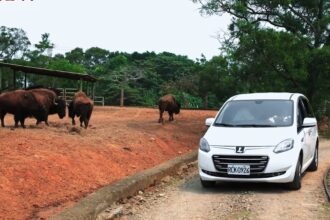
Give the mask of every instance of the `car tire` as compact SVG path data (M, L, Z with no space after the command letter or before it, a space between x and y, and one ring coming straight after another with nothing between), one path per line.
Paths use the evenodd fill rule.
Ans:
M200 179L201 183L201 184L203 187L204 188L210 188L215 186L216 181L208 181Z
M317 141L315 150L313 160L309 167L308 166L308 171L316 171L318 168L319 155L318 148L318 143Z
M288 183L288 185L287 185L289 189L294 190L299 190L301 187L302 171L302 160L300 156L296 166L294 178L292 182Z

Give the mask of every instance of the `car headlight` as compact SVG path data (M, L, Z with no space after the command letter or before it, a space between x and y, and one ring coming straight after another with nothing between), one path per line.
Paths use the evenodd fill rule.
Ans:
M205 138L201 138L200 143L200 150L204 151L205 152L209 152L210 151L210 147L206 139Z
M289 139L285 140L281 142L275 147L273 152L275 153L279 153L287 151L293 148L294 144L294 140L292 139Z

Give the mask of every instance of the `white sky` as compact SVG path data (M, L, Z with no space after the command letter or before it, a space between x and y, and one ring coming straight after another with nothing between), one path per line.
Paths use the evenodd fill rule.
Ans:
M41 38L42 33L50 33L50 39L55 45L54 53L64 53L76 47L81 47L85 49L96 46L112 51L135 52L153 51L158 52L166 51L187 56L193 59L199 58L202 53L209 59L213 56L219 54L220 43L213 37L220 33L224 33L230 21L230 16L222 16L202 17L198 9L199 5L194 3L190 0L70 0L37 0L31 1L16 0L10 1L0 0L0 25L11 27L21 28L25 30L32 44L37 43Z

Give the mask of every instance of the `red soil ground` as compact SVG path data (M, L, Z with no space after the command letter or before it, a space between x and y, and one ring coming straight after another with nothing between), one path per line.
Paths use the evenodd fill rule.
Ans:
M199 138L205 130L204 122L206 117L212 117L217 113L213 111L193 111L183 110L179 115L175 115L175 121L170 123L166 121L164 125L158 124L158 109L132 108L96 107L93 113L90 126L87 130L72 126L69 118L61 120L56 116L50 116L50 127L43 125L35 126L35 119L27 119L27 129L13 129L13 118L10 114L6 118L6 128L0 128L0 219L41 219L46 218L60 211L64 208L70 206L83 197L101 187L135 173L154 166L179 155L197 149Z

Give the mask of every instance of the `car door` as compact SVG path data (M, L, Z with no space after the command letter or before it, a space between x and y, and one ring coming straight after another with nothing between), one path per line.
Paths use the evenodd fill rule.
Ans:
M300 97L298 101L297 112L297 129L299 141L300 141L302 146L303 152L303 165L309 160L310 156L310 142L309 137L307 133L308 128L306 128L302 127L304 119L307 115L307 114L302 101Z
M310 157L308 158L313 158L314 154L315 146L317 135L317 128L315 125L314 127L310 127L306 129L308 137L308 142L309 140L308 146L309 144ZM301 98L302 102L306 111L306 117L315 118L315 117L310 104L308 100L304 97Z

